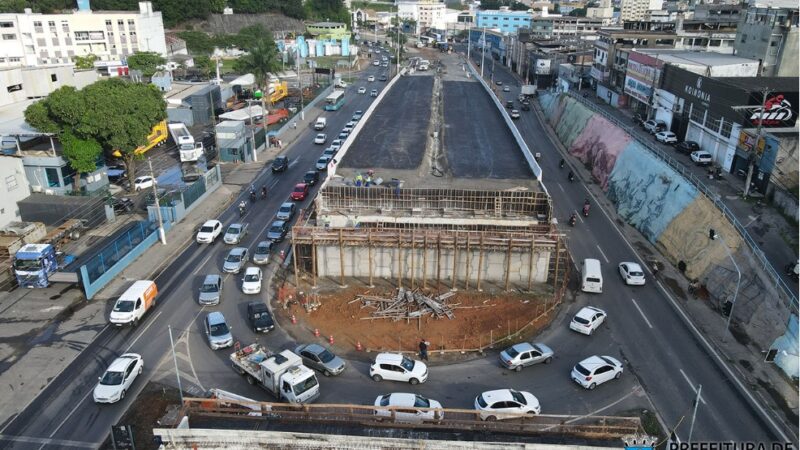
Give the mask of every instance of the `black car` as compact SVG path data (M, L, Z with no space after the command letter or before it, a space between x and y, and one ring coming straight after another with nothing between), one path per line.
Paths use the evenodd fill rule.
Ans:
M508 101L505 103L505 107L508 109L512 109L514 108L514 104L513 101Z
M314 185L318 182L319 178L319 173L316 171L310 171L306 172L303 178L303 182L310 186Z
M115 213L120 214L130 213L134 208L135 204L130 198L126 197L118 198L112 197L110 201Z
M387 77L386 75L382 75L378 78L380 79L378 80L383 82L387 81Z
M264 333L268 332L274 328L274 320L270 313L266 304L262 302L250 302L247 306L247 315L252 331L255 333L263 332Z
M525 111L529 111L530 109L530 103L528 102L522 102L521 106L521 110Z
M277 172L281 172L285 171L288 167L289 161L288 157L284 156L279 156L275 158L272 164L271 169L273 173Z
M700 147L698 143L693 141L685 141L677 144L675 148L679 153L690 154L695 151L699 151Z

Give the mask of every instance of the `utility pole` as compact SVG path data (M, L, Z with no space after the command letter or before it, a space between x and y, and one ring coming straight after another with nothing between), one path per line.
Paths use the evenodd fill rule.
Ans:
M155 182L156 178L153 171L152 162L150 157L148 157L148 162L150 173L151 178L152 176L153 182L152 187L155 201L156 213L158 222L159 230L159 234L160 240L163 245L167 244L165 235L165 231L163 225L163 217L162 219L160 200L158 196L157 186Z
M701 400L702 385L698 385L697 394L694 403L692 416L689 433L688 435L687 442L691 442L697 412L698 406Z
M481 78L483 78L484 74L485 58L486 36L486 27L483 27L482 47L481 64Z
M250 119L250 123L251 139L253 147L253 162L258 162L257 155L257 148L254 133L255 124L253 120L252 109L252 99L248 99L248 111ZM263 118L264 111L262 107L262 116Z
M302 84L301 68L300 63L300 48L296 46L296 56L298 80L298 84L300 93L300 111L301 121L304 121L303 95Z
M467 55L467 63L469 63L470 54L471 44L471 24L468 29L467 40L467 48L468 46Z
M399 19L399 6L396 13L396 21L397 25L396 32L397 43L396 56L396 71L395 75L399 75L400 57L400 35L401 29Z
M766 87L761 90L762 96L759 112L760 112L757 126L755 142L748 161L748 167L744 190L744 197L747 198L750 192L750 187L755 164L758 153L759 144L761 140L762 127L767 97L770 91Z

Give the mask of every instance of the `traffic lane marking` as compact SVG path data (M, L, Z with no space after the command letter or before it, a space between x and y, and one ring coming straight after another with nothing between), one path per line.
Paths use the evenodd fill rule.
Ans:
M679 369L680 372L693 391L694 391L696 396L698 391L694 384L693 384L686 374L682 369ZM700 396L700 401L704 404L702 405L707 405L706 401L703 398L701 394Z
M643 311L632 297L631 300L638 311L648 326L648 327L652 329L653 327L645 315Z
M605 254L599 245L599 244L595 246L598 249L606 263L610 263L610 261Z

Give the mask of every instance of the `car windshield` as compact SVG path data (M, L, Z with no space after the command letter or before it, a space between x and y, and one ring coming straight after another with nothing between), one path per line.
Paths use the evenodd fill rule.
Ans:
M201 292L206 293L214 293L218 292L218 289L216 284L203 284L200 289Z
M113 310L115 312L133 312L135 304L132 300L121 300L116 303Z
M241 260L241 255L239 254L234 254L232 253L231 255L230 253L226 259L227 262L240 262Z
M482 408L486 408L488 405L486 401L485 400L483 395L479 395L477 398L478 405Z
M389 405L390 397L391 394L387 394L382 396L381 395L380 403L379 401L380 406L387 406Z
M211 325L210 328L210 335L216 337L223 336L229 333L229 329L225 323L218 323L220 324Z
M272 226L269 230L270 233L282 233L283 230L281 226Z
M281 207L279 210L280 213L285 213L287 214L291 212L291 207ZM301 190L302 192L302 189Z
M270 248L269 246L265 245L261 245L257 247L256 252L256 253L261 254L266 254L269 252Z
M519 392L514 390L509 391L513 399L518 403L524 405L528 404L527 403L523 395Z
M214 228L211 226L202 226L200 230L201 233L212 233Z
M22 271L32 271L39 270L41 266L40 260L37 259L33 260L14 260L14 269Z
M256 273L245 274L244 280L247 282L254 282L259 281L259 275Z
M111 386L116 386L122 384L124 376L123 372L116 372L106 371L99 383L102 385Z
M293 390L296 396L299 396L305 392L313 388L318 384L317 380L315 376L312 376L298 383L293 386Z
M415 398L415 402L414 406L417 407L427 408L430 407L430 401L427 399L416 394Z
M297 186L299 187L295 187L294 192L304 192L304 187L303 187ZM325 161L325 159L323 158L319 160L321 161ZM285 210L282 207L281 211Z
M241 229L237 226L238 227L232 227L229 227L227 231L227 234L235 235L240 233Z
M331 361L335 358L335 355L331 352L326 349L317 355L322 363L327 363Z
M616 366L616 363L615 363L607 357L601 356L600 358L607 363L613 366Z
M401 366L408 371L412 371L414 367L415 363L415 362L407 357L404 356L401 362Z
M589 320L579 316L575 316L573 320L574 321L583 324L588 324L589 322Z
M507 355L511 358L513 358L520 354L519 353L516 349L515 347L511 347L505 350L505 351Z
M635 270L630 272L630 275L634 277L641 277L643 276L643 272Z

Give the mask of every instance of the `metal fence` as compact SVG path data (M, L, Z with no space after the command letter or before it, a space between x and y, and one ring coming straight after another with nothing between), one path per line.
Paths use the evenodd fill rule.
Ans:
M734 226L753 253L757 262L769 277L776 288L783 290L788 297L793 311L798 312L798 298L794 290L784 281L753 238L741 223L723 202L720 196L693 174L684 164L673 158L668 153L641 140L634 131L634 126L614 116L587 99L568 90L566 94L598 113L619 127L625 130L641 145L646 148L690 182L710 200L722 213L725 218Z
M205 177L202 177L197 180L188 186L182 193L182 197L184 205L187 208L203 195L206 191Z
M86 267L89 280L92 284L96 281L113 266L128 254L129 252L157 229L157 225L148 221L135 222L135 224L103 248L94 256L87 260Z

